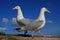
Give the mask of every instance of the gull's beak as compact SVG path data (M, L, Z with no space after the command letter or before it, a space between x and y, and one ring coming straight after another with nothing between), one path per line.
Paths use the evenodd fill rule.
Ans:
M15 8L11 8L14 10L15 10Z
M51 13L50 10L46 9L46 12Z
M52 13L48 10L47 11L48 13Z

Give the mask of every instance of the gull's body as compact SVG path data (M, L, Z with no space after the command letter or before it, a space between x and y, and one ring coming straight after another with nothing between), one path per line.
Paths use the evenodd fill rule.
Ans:
M17 23L21 26L24 26L30 23L30 20L25 18L24 17L22 13L21 8L18 6L14 7L13 9L18 11L18 14L16 19Z
M14 7L13 9L18 11L18 14L16 20L17 24L22 27L28 25L30 22L30 20L23 17L23 15L20 7L18 6ZM20 28L17 28L15 29L19 31ZM27 32L25 29L25 36Z
M45 7L41 8L41 10L39 16L36 20L31 22L29 20L29 23L25 22L28 24L22 27L20 27L22 28L18 30L20 31L29 30L33 31L33 33L36 31L38 31L43 28L46 22L44 14L46 12L50 13L50 11L48 11ZM25 19L23 17L19 16L18 17L19 21L21 19ZM20 14L19 13L19 15L20 15ZM20 17L22 18L19 18ZM27 21L28 21L28 20L27 19ZM22 22L23 22L23 21L22 20ZM33 34L32 35L33 37Z
M17 23L21 26L22 26L22 27L27 25L31 22L30 21L29 19L24 19L26 18L20 20L18 21L17 19Z
M42 21L34 21L24 27L24 29L33 31L37 31L41 29L42 28L41 25L44 23L45 26L45 23ZM39 27L40 26L40 29Z

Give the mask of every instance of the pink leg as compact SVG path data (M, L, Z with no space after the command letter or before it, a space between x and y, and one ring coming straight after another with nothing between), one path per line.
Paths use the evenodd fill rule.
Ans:
M32 38L34 38L34 30L32 33Z

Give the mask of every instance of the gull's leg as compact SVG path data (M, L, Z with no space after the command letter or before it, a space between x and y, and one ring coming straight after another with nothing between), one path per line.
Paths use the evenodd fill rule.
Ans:
M32 38L34 38L34 30L32 33Z
M42 36L44 35L39 31L39 35Z
M39 35L44 36L42 37L46 37L40 32L39 30ZM42 38L39 39L44 40Z
M27 35L27 30L23 31L25 32L24 35Z

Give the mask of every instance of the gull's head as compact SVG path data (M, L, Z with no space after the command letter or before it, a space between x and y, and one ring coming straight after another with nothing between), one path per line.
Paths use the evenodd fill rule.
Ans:
M43 7L41 10L43 11L41 12L46 12L51 13L47 8Z
M21 9L20 8L20 6L16 6L12 9L15 10Z

